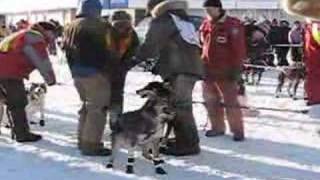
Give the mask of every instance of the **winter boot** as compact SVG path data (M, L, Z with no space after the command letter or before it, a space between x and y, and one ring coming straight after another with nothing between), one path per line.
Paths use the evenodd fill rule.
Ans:
M16 141L21 143L28 142L36 142L42 139L42 136L37 134L31 133L29 131L29 133L22 135L16 135Z

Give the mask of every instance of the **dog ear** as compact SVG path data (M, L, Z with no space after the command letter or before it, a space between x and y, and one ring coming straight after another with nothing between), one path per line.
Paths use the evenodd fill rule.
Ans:
M45 83L43 83L39 86L46 92L47 92L47 87Z
M31 85L29 89L29 92L33 91L38 85L37 83L31 83Z
M173 93L174 91L172 86L170 82L169 81L165 81L164 83L163 81L163 87L168 90L169 90L170 93Z

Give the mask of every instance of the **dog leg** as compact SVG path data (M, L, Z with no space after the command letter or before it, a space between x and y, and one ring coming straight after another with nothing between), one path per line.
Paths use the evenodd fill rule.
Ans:
M154 166L155 166L155 170L156 174L158 174L162 175L167 174L165 170L164 170L162 166L164 162L161 158L160 160L160 155L159 151L160 145L159 147L160 143L160 139L156 139L158 140L154 140L152 143L153 160Z
M167 146L169 138L169 136L173 129L173 123L172 122L168 122L167 125L166 131L164 136L161 141L161 145Z
M300 79L297 79L295 82L293 90L293 99L296 100L297 100L297 95L296 97L297 90L299 86L300 82Z
M128 150L128 159L126 169L126 173L129 174L134 174L134 161L135 163L134 154L135 150L134 146L131 146Z
M285 74L281 72L278 77L278 83L275 94L275 97L278 98L280 97L280 94L282 90L283 84L284 86Z
M40 118L39 125L41 126L45 126L45 122L44 111L44 104L45 104L43 99L42 98L40 105Z
M146 144L142 147L142 156L148 160L152 160L152 157L150 153L150 147L148 143Z
M287 90L289 97L293 98L291 97L293 97L293 93L291 91L293 83L294 80L290 80Z
M111 150L112 150L110 158L108 164L107 163L106 168L113 168L113 166L114 160L115 160L119 150L119 146L120 146L115 135L111 135L111 143L112 141L111 146L112 146Z
M3 118L4 114L4 107L1 103L0 105L0 135L1 133L1 129L2 123L4 116Z

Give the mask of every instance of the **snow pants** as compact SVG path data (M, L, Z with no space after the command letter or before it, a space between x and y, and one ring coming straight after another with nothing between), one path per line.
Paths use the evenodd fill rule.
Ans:
M177 75L176 77L170 80L170 84L171 84L173 88L173 92L171 97L171 101L175 110L176 114L176 118L174 121L173 125L176 142L176 146L177 150L183 151L189 149L199 149L199 140L197 128L194 117L193 113L192 100L192 95L193 89L195 84L198 79L191 75Z
M79 112L78 137L78 144L80 149L85 149L94 151L100 148L102 148L103 144L102 139L106 123L106 118L107 110L109 106L110 102L110 97L111 87L109 77L108 75L98 73L89 77L79 78L74 78L74 83L83 104Z
M26 91L24 85L23 80L15 80L11 79L1 80L0 78L0 87L2 91L3 92L4 92L7 104L12 120L13 129L12 129L17 139L22 139L25 137L24 136L28 135L30 130L26 114L25 109L28 103Z
M212 131L221 132L225 132L226 128L224 120L226 110L226 117L228 121L231 132L236 136L240 136L244 135L243 115L241 109L239 108L240 104L238 98L238 85L237 81L233 80L229 80L226 78L216 80L208 78L204 80L203 87L203 97L205 101L206 107L211 124ZM221 106L221 102L224 102L225 106Z

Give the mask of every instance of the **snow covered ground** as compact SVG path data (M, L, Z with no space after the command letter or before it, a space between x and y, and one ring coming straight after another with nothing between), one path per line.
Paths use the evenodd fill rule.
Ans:
M320 125L320 119L314 115L319 114L319 106L312 115L284 112L262 111L253 114L249 112L245 118L245 122L247 141L239 143L233 142L230 135L216 138L205 138L203 128L207 120L205 108L200 104L194 104L194 112L199 129L202 153L198 156L177 158L171 157L165 157L166 163L165 168L168 172L168 176L155 176L152 163L142 159L139 153L135 167L137 175L126 175L124 172L126 160L125 151L116 165L116 170L107 170L104 166L108 158L81 156L76 146L77 109L81 105L72 83L67 67L60 62L56 67L59 82L63 82L58 86L50 87L47 97L46 106L46 127L40 127L32 126L33 130L43 135L44 139L38 143L24 144L15 143L10 138L9 131L4 128L0 129L5 133L0 136L0 180L75 180L130 179L169 179L212 180L227 179L232 180L245 179L320 180L320 137L316 132ZM260 86L248 86L248 106L296 109L305 109L305 103L301 100L294 101L285 96L278 99L274 98L276 72L267 71L264 76ZM125 110L138 109L145 101L134 95L134 91L149 82L158 79L150 74L139 72L130 72L128 78L126 92ZM201 102L201 85L199 82L194 91L194 99ZM106 142L108 142L110 132L106 130ZM300 87L298 96L302 97L302 88ZM39 79L35 74L33 80Z

